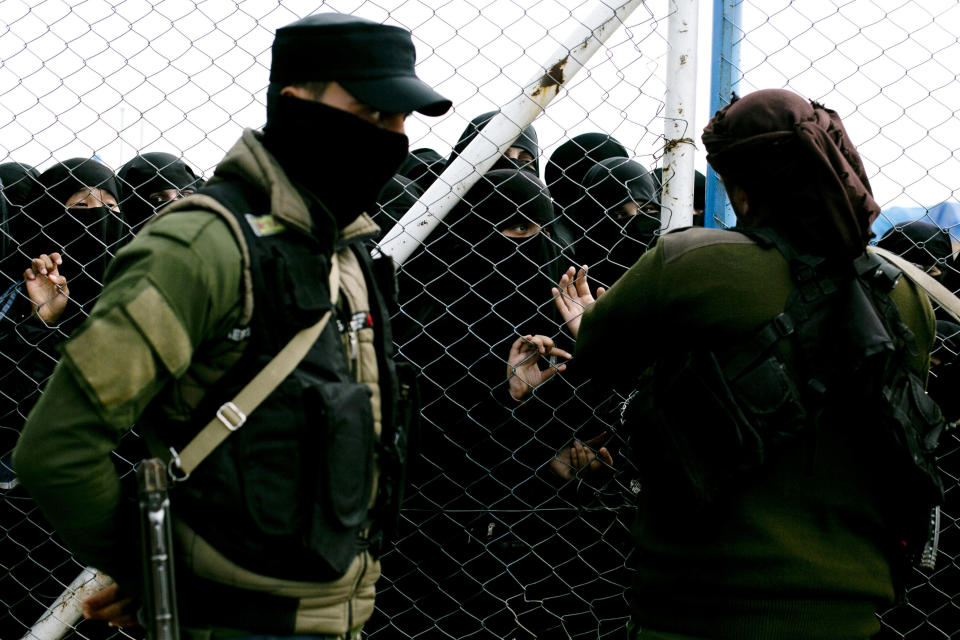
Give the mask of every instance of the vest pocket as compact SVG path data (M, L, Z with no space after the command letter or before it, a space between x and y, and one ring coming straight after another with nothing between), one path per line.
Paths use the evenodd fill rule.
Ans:
M257 529L268 536L291 536L302 530L309 483L306 471L309 454L303 445L309 426L304 424L304 417L293 412L285 412L272 416L263 415L270 412L270 407L264 407L257 420L243 426L236 437L242 438L240 476L244 489L248 513ZM299 399L299 382L291 378L282 383L274 395L279 406L294 406Z
M373 487L374 420L370 401L371 393L367 384L329 382L307 388L304 392L309 414L316 416L322 439L318 475L318 493L315 499L319 502L320 511L325 514L326 525L341 529L347 529L361 526L366 518ZM323 526L314 515L312 528Z

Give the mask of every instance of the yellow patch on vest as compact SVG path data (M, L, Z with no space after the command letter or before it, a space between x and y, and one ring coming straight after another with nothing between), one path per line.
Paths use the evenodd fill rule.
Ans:
M255 216L251 214L246 214L245 216L253 231L258 237L271 236L282 232L286 230L285 226L273 216L269 214L261 216Z
M119 308L115 308L92 322L80 333L66 343L65 352L105 409L111 411L135 398L156 376L154 354L139 332ZM105 359L105 353L124 353L123 367Z

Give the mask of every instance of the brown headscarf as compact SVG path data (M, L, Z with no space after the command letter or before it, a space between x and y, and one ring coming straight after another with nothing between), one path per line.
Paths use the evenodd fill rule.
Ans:
M881 210L875 201L862 162L837 113L787 90L767 89L752 93L718 111L705 128L702 137L710 164L724 180L742 187L751 197L763 202L756 223L788 229L809 249L823 255L859 256L872 236L870 226Z

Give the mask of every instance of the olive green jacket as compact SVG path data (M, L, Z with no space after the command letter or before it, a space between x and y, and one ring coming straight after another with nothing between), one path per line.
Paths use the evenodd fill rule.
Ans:
M833 422L780 448L764 466L744 476L706 508L652 497L640 491L640 515L634 528L638 563L631 599L637 629L697 637L782 638L866 638L880 630L874 611L893 602L892 548L899 544L890 531L890 515L884 510L899 476L871 451L869 423L857 429ZM744 342L784 309L792 287L788 264L776 249L760 247L742 233L711 229L692 229L666 235L584 313L574 357L596 378L616 384L633 381L652 364L698 349L715 349ZM919 347L911 364L925 380L936 325L929 300L912 282L902 277L891 295ZM631 446L643 447L643 436L638 434ZM699 402L692 392L688 402Z
M121 482L110 455L144 410L155 412L151 423L186 420L208 390L240 357L242 350L227 334L250 318L253 302L244 241L234 220L210 211L217 204L202 194L177 202L151 223L117 255L108 270L104 289L90 317L65 345L61 361L21 435L13 460L18 476L77 558L112 575L122 585L134 582L139 564L135 518L122 499ZM375 583L380 566L367 554L360 555L346 575L333 583L295 583L256 575L233 564L179 522L175 529L180 560L200 577L267 594L301 599L294 629L277 629L277 633L343 634L362 625L372 612ZM214 178L240 178L268 195L274 220L330 237L331 252L337 243L337 228L317 229L308 204L260 142L257 133L247 130L218 166ZM355 256L348 249L340 250L341 293L358 312L369 308L364 280ZM360 349L368 351L358 376L373 391L371 400L378 436L380 431L379 390L372 335L359 335ZM339 232L341 241L378 230L365 214Z

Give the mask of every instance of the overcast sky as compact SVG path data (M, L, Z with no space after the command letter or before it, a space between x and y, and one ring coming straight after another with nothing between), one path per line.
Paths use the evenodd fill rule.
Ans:
M0 0L0 160L14 159L43 167L58 159L94 154L115 168L139 151L161 150L178 154L207 174L244 128L262 125L271 42L275 28L321 10L339 10L412 29L418 49L418 74L455 102L455 110L440 119L415 116L407 123L412 147L430 146L445 155L471 117L510 101L538 71L578 19L589 13L597 0L378 0L286 1L281 4L264 1L88 0L76 5L58 0ZM930 205L952 198L960 146L960 124L954 112L960 101L960 84L953 69L960 56L958 0L803 0L752 0L744 3L743 92L768 86L787 87L837 108L866 161L881 204ZM662 158L667 16L674 9L671 0L653 0L636 10L570 86L535 123L546 154L570 136L587 131L605 131L617 137L644 166L657 166ZM712 1L700 0L698 102L692 129L697 140L709 114L709 80ZM706 168L701 150L696 166Z

